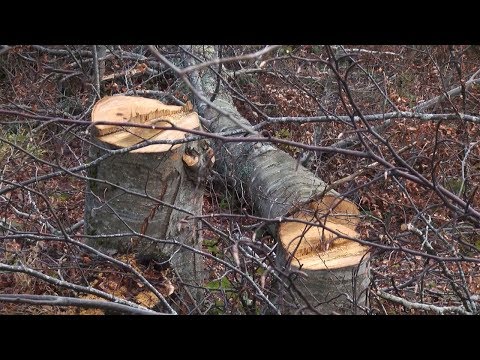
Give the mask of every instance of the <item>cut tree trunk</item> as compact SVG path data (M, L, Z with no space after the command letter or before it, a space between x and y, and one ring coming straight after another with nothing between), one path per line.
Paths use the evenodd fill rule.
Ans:
M293 270L289 279L296 278L291 285L303 294L303 304L296 304L291 295L296 291L285 291L277 296L276 303L283 313L359 313L361 306L366 306L366 296L369 283L368 248L353 240L344 237L354 238L358 237L355 228L359 219L359 212L357 206L333 190L325 192L327 184L301 165L289 155L269 143L237 142L224 142L216 141L214 146L216 159L216 170L227 178L237 180L236 186L244 189L258 215L269 218L289 217L312 224L314 226L299 222L284 221L270 229L279 244L277 254L278 264L282 270ZM252 129L250 123L239 115L230 98L223 93L214 103L219 109L230 114L235 120L221 114L212 108L207 108L204 114L207 121L206 125L211 132L221 132L248 128ZM207 83L204 87L206 94L211 86ZM306 306L307 301L311 307Z
M106 253L134 253L141 259L150 259L173 268L184 284L203 285L202 259L181 244L200 249L200 234L195 216L201 215L203 202L203 188L195 175L199 170L200 156L207 156L208 151L195 141L184 145L155 144L108 157L90 168L86 194L85 219L87 243ZM124 148L140 143L143 139L158 140L183 139L186 134L180 131L155 129L154 126L167 126L171 122L183 128L199 129L198 115L188 105L184 107L163 105L160 101L138 97L116 96L104 98L95 105L92 114L94 133L89 153L90 160L95 160L107 154L112 150ZM117 121L147 124L153 128L124 127L109 125L94 125L100 121ZM152 237L159 241L146 239L140 235ZM175 240L177 244L162 242ZM194 295L198 298L198 292L193 290Z

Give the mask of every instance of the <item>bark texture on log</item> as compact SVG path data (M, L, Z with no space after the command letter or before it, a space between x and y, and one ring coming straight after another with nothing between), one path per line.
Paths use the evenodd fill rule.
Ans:
M235 186L242 187L257 213L263 217L274 218L288 215L297 219L317 224L317 226L296 222L283 222L271 230L281 245L277 253L279 263L284 267L291 267L295 270L300 270L308 276L304 279L295 281L295 286L299 289L319 313L356 313L357 305L365 305L369 277L367 248L354 241L343 238L342 234L355 238L359 212L355 204L346 199L341 199L340 194L331 190L325 193L327 184L301 165L289 155L269 143L235 142L217 142L215 143L216 169L227 178L236 181ZM209 130L213 133L239 129L239 125L226 116L220 114L212 108L208 108L205 112ZM234 117L236 122L251 128L249 122L240 116L230 100L224 96L213 103ZM276 300L284 312L298 312L288 307L291 300L287 294Z
M115 236L111 235L136 232L162 240L171 240L200 249L200 234L196 220L186 212L175 209L168 205L183 209L195 215L201 215L203 202L203 186L194 180L197 169L191 169L192 165L198 164L198 159L185 157L185 153L207 156L197 141L178 146L166 152L161 146L154 145L161 151L137 152L129 152L111 156L89 169L89 177L93 179L87 182L85 213L85 222L86 234L96 236L86 240L89 244L106 253L123 252L132 252L140 256L147 257L172 266L185 284L203 285L202 258L180 245L152 241L135 235ZM93 138L89 153L90 160L94 160L119 147ZM100 120L118 120L102 113ZM133 192L152 197L163 202L132 194L127 192ZM129 112L128 105L122 112ZM99 115L94 111L92 119ZM190 163L185 162L185 158L191 159Z
M336 258L341 261L341 266L336 268L332 266L320 269L313 267L313 269L309 266L308 261L313 261L312 257L305 259L294 259L291 266L296 270L299 270L307 276L298 275L294 282L296 288L302 293L306 300L315 309L314 313L309 307L295 305L291 296L287 293L277 298L277 304L283 312L299 314L312 314L317 312L321 314L362 314L366 313L360 308L368 305L368 289L370 282L369 259L369 253L358 251L358 258L351 257L350 265L341 258ZM281 263L287 263L288 252L280 251L278 261ZM318 254L316 261L321 264L323 258L329 256L328 251Z

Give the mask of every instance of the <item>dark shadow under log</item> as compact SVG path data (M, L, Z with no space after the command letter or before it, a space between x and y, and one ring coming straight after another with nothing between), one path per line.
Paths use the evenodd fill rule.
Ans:
M292 284L292 292L286 291L275 300L283 313L359 313L361 307L366 305L366 293L369 283L368 258L368 248L351 239L358 237L355 228L359 219L359 211L355 204L343 198L334 190L326 191L327 184L301 165L291 156L268 143L240 142L215 142L216 170L230 180L234 178L234 186L242 187L257 213L262 217L275 218L287 216L302 222L283 221L270 229L279 243L277 254L278 265L282 268L293 270L289 278L296 277ZM210 132L221 132L240 129L238 122L244 127L252 128L248 121L240 116L230 100L225 95L222 99L217 99L214 104L235 118L237 124L227 116L222 115L211 107L204 112ZM301 292L304 299L312 306L307 308L304 301L297 305L290 295L295 293L294 288Z

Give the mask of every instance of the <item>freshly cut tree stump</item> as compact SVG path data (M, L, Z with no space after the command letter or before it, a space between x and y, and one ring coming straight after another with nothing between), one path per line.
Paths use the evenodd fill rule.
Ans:
M359 306L366 305L366 293L369 283L368 258L368 248L353 240L344 237L357 238L355 228L359 219L359 212L355 204L346 199L342 199L336 191L331 190L326 192L327 184L301 165L289 155L269 143L239 142L224 142L216 141L214 147L217 160L215 169L238 188L244 189L255 210L260 216L270 218L288 217L313 223L313 226L298 222L282 221L279 226L272 227L271 231L281 245L277 251L278 264L285 269L300 270L305 276L299 274L294 284L315 311L322 313L360 313ZM232 116L235 122L211 108L206 108L205 117L208 122L207 126L210 132L221 132L241 129L239 123L244 128L252 128L248 121L240 116L228 96L224 95L213 103ZM283 293L275 301L284 313L313 313L312 309L305 307L305 302L296 307L289 294Z
M321 201L313 201L306 204L308 210L296 211L290 216L306 222L320 224L320 226L313 226L297 222L284 222L279 225L277 235L282 247L279 253L279 262L285 264L289 263L293 269L303 272L306 276L298 278L295 285L311 306L322 314L337 313L362 313L358 306L365 306L367 302L367 291L369 283L369 274L368 263L369 257L368 248L354 241L346 239L342 235L352 238L358 237L355 228L358 223L359 211L354 204L346 200L342 200L333 195L325 195ZM311 312L310 308L300 309L303 314ZM281 305L287 306L287 297Z
M184 283L202 285L202 259L190 250L183 248L182 244L197 248L201 247L198 223L193 217L201 214L203 202L203 188L199 179L204 168L213 160L212 150L196 142L184 144L154 144L109 157L90 168L86 196L85 216L86 234L92 236L86 239L89 244L106 253L129 252L173 267ZM171 140L182 139L188 134L175 130L159 130L157 126L171 126L170 123L189 129L200 129L199 119L188 102L185 107L166 105L156 100L139 97L115 96L101 99L95 106L92 113L94 127L92 145L89 152L90 160L94 160L107 154L112 150L126 148L146 140ZM94 123L105 121L119 121L150 125L152 128L143 128ZM160 240L156 242L142 238L142 234ZM177 241L178 245L162 243L162 240Z

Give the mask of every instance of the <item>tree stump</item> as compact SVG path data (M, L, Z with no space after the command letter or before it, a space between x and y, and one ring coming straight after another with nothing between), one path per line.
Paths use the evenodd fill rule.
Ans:
M343 198L334 190L327 191L327 184L301 165L289 155L269 143L239 142L224 142L216 141L214 147L217 160L216 170L244 190L258 215L268 218L290 217L300 221L313 223L313 226L300 222L283 221L277 226L272 226L270 229L280 245L277 249L277 263L280 268L286 270L294 270L295 278L293 285L304 295L303 303L307 302L319 313L359 313L359 306L366 305L366 292L369 284L368 255L368 248L349 238L355 238L359 235L354 231L359 219L359 211L355 204ZM251 126L247 120L242 118L229 99L224 94L222 98L215 100L214 104L232 116L236 122L209 107L205 112L208 129L213 132L222 132L240 129L239 123L245 128ZM284 288L279 287L277 292L284 291L274 300L284 313L313 313L312 309L304 304L296 304Z
M158 263L171 266L184 283L203 286L202 259L184 245L200 249L200 233L196 216L201 214L203 202L203 184L199 181L202 159L212 160L208 148L202 147L199 142L189 142L185 144L154 144L110 156L89 168L85 208L85 219L87 243L108 254L132 252L139 257L152 259ZM139 97L115 96L101 99L95 106L92 113L94 129L89 155L91 161L106 155L113 150L127 148L147 140L169 140L182 139L188 134L175 130L159 130L156 126L168 126L172 123L182 128L196 129L200 127L198 116L189 104L183 107L166 105L156 100ZM152 127L143 128L102 124L94 125L101 121L118 121L144 124Z
M289 265L299 275L294 283L297 289L312 308L306 306L295 311L301 313L311 313L313 308L321 314L358 314L362 313L361 307L367 305L367 292L369 284L369 257L368 248L354 241L343 237L358 238L355 228L358 223L359 212L356 206L348 200L342 199L335 194L323 195L320 201L306 201L302 207L296 206L289 215L293 218L318 225L314 226L299 222L282 222L277 229L277 236L281 246L278 252L278 260L280 264ZM286 293L284 298L279 299L281 308L287 309L292 307L291 300Z

